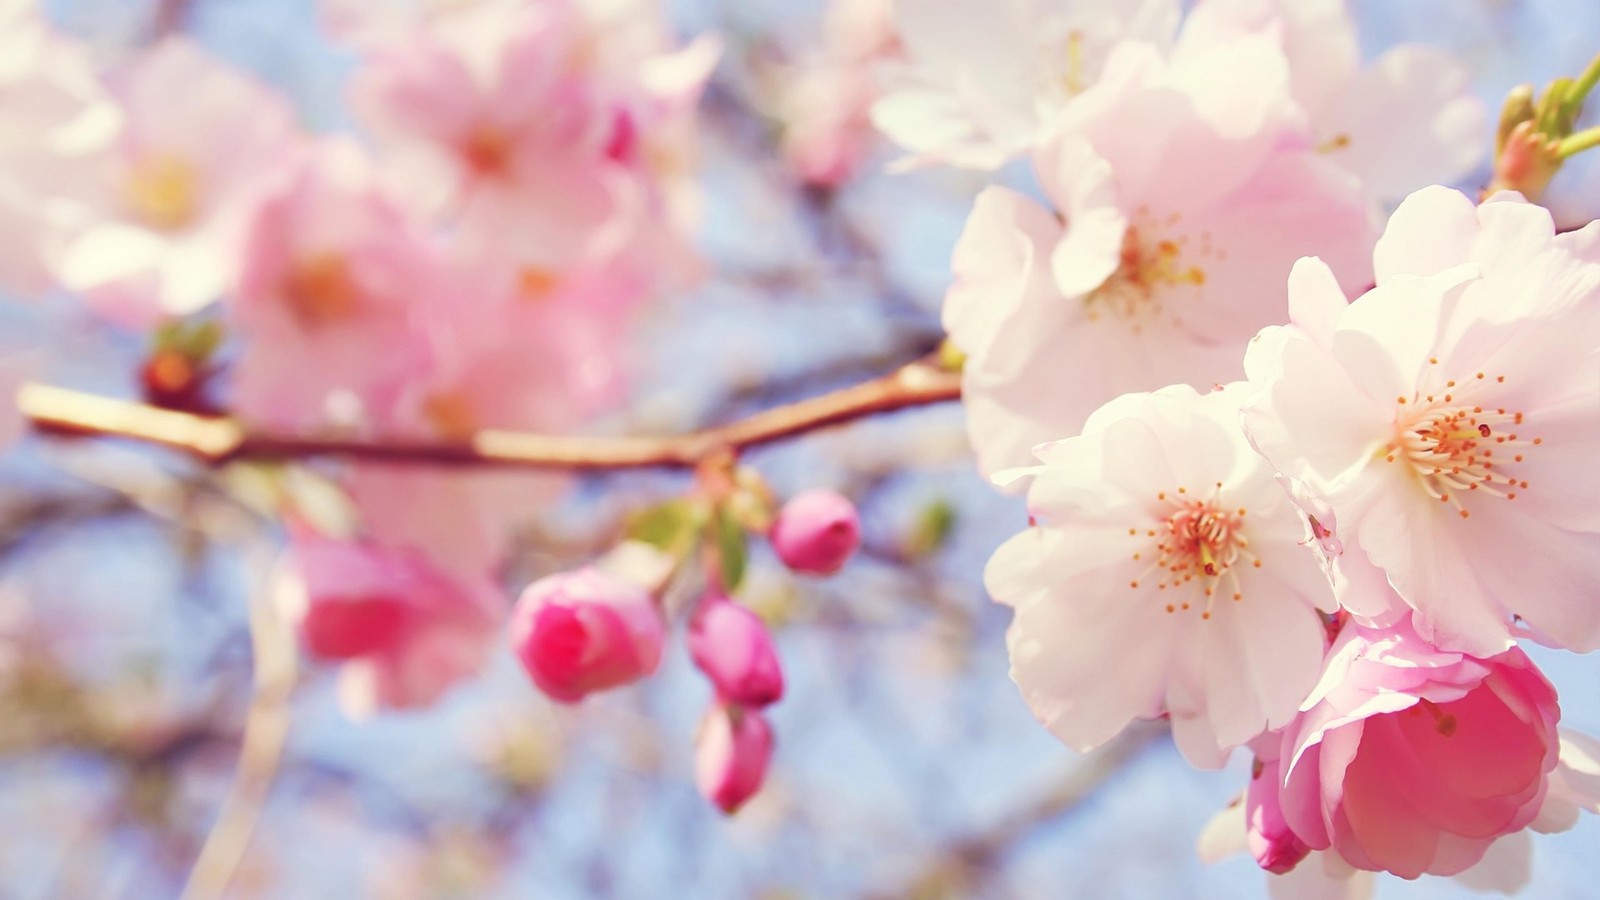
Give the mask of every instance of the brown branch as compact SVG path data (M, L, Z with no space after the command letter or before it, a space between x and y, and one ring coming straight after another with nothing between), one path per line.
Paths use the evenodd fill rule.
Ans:
M591 470L654 467L693 467L718 452L738 451L876 414L958 399L961 378L929 359L904 366L893 373L813 398L766 410L724 425L673 436L645 437L573 437L486 429L463 441L334 439L257 432L233 417L197 415L38 383L24 384L17 396L18 407L35 428L43 433L124 438L180 450L212 466L244 459L292 459L326 456L438 465L497 466Z

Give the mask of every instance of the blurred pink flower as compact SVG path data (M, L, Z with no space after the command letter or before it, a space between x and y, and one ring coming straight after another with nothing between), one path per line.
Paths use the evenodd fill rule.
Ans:
M554 700L573 704L591 693L627 684L654 673L660 659L664 628L663 617L652 597L640 588L594 567L550 575L526 587L510 619L511 648L537 686Z
M759 616L724 595L711 594L702 599L691 621L688 643L691 656L697 667L710 679L722 702L760 709L782 698L784 686L783 674L771 634Z
M1418 634L1444 648L1492 657L1525 633L1552 645L1585 652L1600 647L1600 606L1586 599L1600 595L1600 402L1600 380L1595 377L1600 344L1600 225L1557 236L1547 211L1505 194L1480 207L1455 191L1432 187L1411 195L1395 213L1375 253L1378 287L1348 305L1326 269L1306 262L1289 284L1295 325L1265 330L1250 346L1245 363L1256 391L1242 418L1254 444L1278 470L1300 482L1333 512L1348 584L1335 583L1342 603L1361 616L1392 619L1410 607Z
M1134 719L1170 715L1176 744L1195 766L1219 767L1228 750L1291 720L1316 679L1327 638L1318 609L1333 609L1332 593L1310 552L1298 544L1297 511L1237 427L1240 385L1203 395L1185 386L1120 397L1092 414L1082 435L1037 447L1039 465L1002 474L1001 479L1031 478L1027 502L1035 526L1003 543L988 564L985 580L992 597L1016 610L1008 635L1013 677L1036 718L1071 748L1084 752L1113 738Z
M1472 92L1468 70L1443 49L1410 42L1393 46L1364 66L1356 26L1346 0L1201 0L1185 22L1185 33L1205 31L1207 40L1222 40L1277 27L1289 63L1292 93L1308 119L1318 150L1359 176L1375 200L1391 204L1425 185L1456 183L1469 176L1484 157L1490 131L1487 108Z
M884 66L885 91L870 112L874 123L890 138L912 154L907 164L936 163L991 170L1035 146L1067 104L1098 81L1114 46L1125 40L1142 41L1163 49L1172 42L1182 6L1175 0L1007 0L998 4L950 3L943 0L900 0L894 4L894 21L906 51L904 64Z
M1294 832L1313 849L1331 849L1354 867L1414 878L1424 873L1454 875L1478 862L1495 839L1529 826L1540 811L1560 751L1556 724L1560 715L1555 691L1522 652L1516 648L1486 659L1436 649L1402 622L1391 630L1348 627L1328 656L1321 683L1311 692L1298 719L1284 731L1282 815Z
M1287 64L1270 33L1193 47L1164 63L1148 46L1125 44L1112 54L1101 81L1078 97L1062 116L1060 131L1035 153L1035 168L1055 212L1007 188L991 187L980 194L952 258L954 282L945 299L944 322L953 342L967 354L963 390L971 439L985 473L1028 462L1033 444L1077 433L1091 410L1120 393L1184 382L1202 387L1239 377L1242 344L1264 324L1283 318L1282 282L1300 255L1321 253L1351 290L1369 282L1373 226L1358 182L1316 152L1298 123L1288 92Z
M365 541L329 539L303 527L291 530L293 556L306 589L306 604L298 624L310 654L320 659L345 662L345 701L358 712L429 705L449 688L480 669L500 628L503 602L497 589L484 577L462 579L442 571L424 553Z
M725 813L733 814L763 786L774 745L773 731L765 718L757 711L716 703L706 712L696 738L695 757L696 781L702 795Z
M328 144L259 205L245 228L245 254L229 309L244 344L233 378L234 411L251 421L278 428L308 430L327 425L392 430L402 394L414 380L423 377L430 363L424 325L426 307L444 290L442 264L428 240L398 206L372 185L365 158L355 146L341 141Z
M838 186L853 177L874 144L875 133L869 111L879 95L877 68L899 56L900 45L889 0L832 0L827 7L820 50L800 54L794 65L772 74L779 86L779 114L784 126L783 153L804 183L820 186Z
M820 575L833 574L843 567L860 545L859 516L854 504L840 493L824 489L812 489L800 493L789 499L780 509L769 535L774 550L787 567L797 572Z
M171 37L141 54L111 79L110 88L122 108L124 123L114 157L100 181L93 209L59 258L58 275L65 286L82 292L105 315L136 327L148 326L164 315L187 315L218 299L235 274L241 251L241 229L253 206L296 152L299 136L293 108L273 90L213 58L183 37Z
M100 173L119 126L118 112L98 81L86 46L53 32L30 0L0 0L0 290L30 296L44 292L54 281L49 265L74 211L73 206L93 195L87 189Z
M589 21L587 12L571 1L533 4L486 4L427 17L363 47L366 59L353 84L355 106L393 161L396 180L417 192L416 200L429 212L466 224L472 239L496 243L514 233L519 246L536 249L542 265L598 264L635 265L659 278L686 258L680 214L671 185L692 135L687 122L719 51L713 42L698 42L676 53L633 40L637 28L604 29Z

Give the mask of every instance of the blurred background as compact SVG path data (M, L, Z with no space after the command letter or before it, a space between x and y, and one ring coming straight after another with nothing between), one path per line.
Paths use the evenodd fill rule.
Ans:
M732 820L706 804L692 785L693 733L710 691L675 640L657 678L567 708L545 702L506 652L434 708L352 721L337 708L332 674L306 665L286 706L288 739L280 758L240 761L240 735L252 704L251 600L268 586L282 533L238 498L237 478L129 444L22 439L0 461L0 898L176 896L226 802L260 808L231 893L267 897L1263 897L1265 880L1248 857L1205 867L1193 852L1201 826L1245 784L1248 759L1218 774L1190 770L1158 729L1139 730L1091 760L1068 751L1036 725L1008 678L1003 633L1009 614L986 600L980 574L990 551L1026 521L1019 501L994 495L973 472L956 404L878 418L748 455L781 494L828 485L855 497L864 514L865 551L831 580L798 580L758 547L744 598L776 624L790 685L770 714L779 742L766 789ZM710 273L690 291L658 302L635 338L641 367L629 405L606 428L657 434L716 422L881 373L935 349L949 252L982 177L946 171L883 175L890 150L866 143L854 172L830 186L805 185L783 143L792 111L780 88L823 44L823 5L789 0L677 0L668 6L682 34L720 31L728 49L700 112L701 247ZM111 59L173 27L289 94L313 130L350 128L341 93L352 59L320 34L313 0L51 0L51 16ZM1366 0L1357 4L1370 51L1404 38L1436 41L1464 55L1493 109L1511 84L1573 73L1600 45L1600 8L1589 0ZM508 587L590 560L618 540L627 512L685 489L683 476L630 473L582 478L520 533ZM0 344L39 358L42 379L127 396L146 340L99 323L65 297L43 305L4 304ZM1587 817L1573 832L1538 839L1530 898L1592 897L1600 824ZM1600 734L1600 659L1534 652L1562 694L1565 725ZM1598 202L1600 167L1580 160L1549 191L1554 205ZM1378 890L1385 899L1473 896L1453 880L1387 881Z

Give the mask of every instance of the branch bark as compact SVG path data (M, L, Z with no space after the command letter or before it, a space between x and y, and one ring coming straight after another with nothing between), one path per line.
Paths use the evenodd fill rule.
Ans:
M726 424L678 435L653 437L588 437L549 435L489 429L459 441L421 441L406 439L339 439L257 432L234 417L199 415L37 383L26 384L18 391L17 405L36 430L50 434L125 438L179 450L212 466L245 459L295 459L324 456L449 466L495 466L560 469L692 468L717 453L739 451L880 413L943 402L960 398L960 376L930 359L911 363L890 374L813 398L766 410Z

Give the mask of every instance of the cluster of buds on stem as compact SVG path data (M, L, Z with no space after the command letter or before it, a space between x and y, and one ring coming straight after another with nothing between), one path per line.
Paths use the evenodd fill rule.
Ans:
M536 686L557 702L575 703L593 693L630 684L656 672L667 630L668 594L692 579L699 561L698 598L689 615L687 645L691 659L715 692L696 739L696 781L703 795L723 812L732 814L760 790L774 749L774 733L764 711L784 694L784 676L774 637L762 617L735 599L745 577L750 536L767 537L779 558L796 573L824 575L839 571L859 545L860 527L854 504L832 491L805 491L780 507L761 475L722 452L699 465L694 489L686 495L643 511L630 522L627 539L600 565L547 576L526 587L511 618L511 648Z
M1600 80L1600 55L1576 78L1561 78L1554 81L1537 97L1531 84L1520 85L1510 93L1503 107L1497 132L1494 175L1485 195L1502 190L1516 190L1534 202L1539 199L1567 158L1600 144L1600 127L1575 131L1586 98Z

